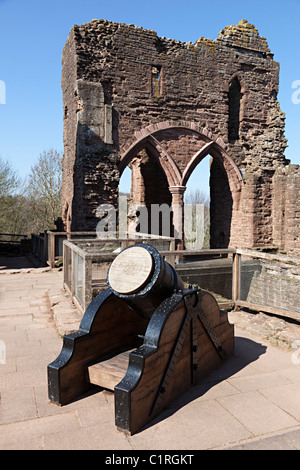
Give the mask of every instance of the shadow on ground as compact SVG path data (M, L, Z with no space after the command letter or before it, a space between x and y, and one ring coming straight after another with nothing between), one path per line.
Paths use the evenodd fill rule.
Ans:
M45 265L41 263L36 259L36 260L26 256L6 255L0 255L0 273L4 271L18 269L30 269L35 268L42 267Z
M181 408L204 395L213 387L219 383L226 380L240 371L251 363L256 361L260 356L266 353L267 347L262 344L246 338L240 337L235 337L235 350L233 355L225 362L221 364L208 375L206 376L171 404L149 423L136 433L140 432L166 419L175 413Z

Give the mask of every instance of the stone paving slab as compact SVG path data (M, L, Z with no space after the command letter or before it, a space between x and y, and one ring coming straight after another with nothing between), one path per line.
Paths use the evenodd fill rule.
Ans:
M296 450L300 448L300 413L299 402L300 366L287 343L275 345L255 331L248 331L242 316L235 312L228 316L235 325L235 355L189 390L134 436L128 436L117 430L114 424L114 396L111 392L99 391L63 407L49 403L47 392L47 365L57 357L62 347L62 339L59 331L75 328L80 320L80 316L62 289L62 271L45 269L0 274L0 340L6 349L5 364L0 363L0 449L50 450L54 449L137 450L152 449L165 450L240 449L282 449ZM61 326L57 326L58 317L53 312L60 307L66 314L66 325L62 324L64 315L60 316ZM298 333L294 328L293 335Z
M228 448L227 450L300 450L300 430L295 430L282 434L278 435L274 435L263 439L253 440L250 442Z

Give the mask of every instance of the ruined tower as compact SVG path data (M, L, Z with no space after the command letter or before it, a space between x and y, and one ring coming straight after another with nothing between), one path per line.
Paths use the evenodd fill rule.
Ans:
M295 205L287 193L293 189L286 184L288 177L291 184L299 188L299 168L288 163L283 154L287 144L284 134L285 117L277 100L279 81L279 64L274 60L265 38L260 36L256 28L243 19L238 25L225 27L215 40L200 38L194 43L185 43L156 36L156 32L139 27L102 20L72 27L63 52L62 61L62 80L64 115L63 204L63 220L67 230L94 230L98 222L97 207L103 203L117 204L119 178L127 165L131 165L135 179L133 197L149 206L154 203L166 203L181 206L186 185L191 174L202 159L211 156L210 175L211 209L211 247L262 247L271 245L287 252L300 250L300 240L287 234L291 221L295 221ZM176 212L173 216L174 229L179 222Z

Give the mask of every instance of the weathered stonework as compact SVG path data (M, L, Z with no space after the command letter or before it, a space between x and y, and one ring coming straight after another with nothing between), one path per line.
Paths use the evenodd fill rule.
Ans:
M211 247L247 247L273 245L287 251L300 252L300 239L291 231L299 231L299 221L290 228L297 214L291 186L299 183L299 168L292 169L285 157L284 116L277 100L279 73L279 64L274 61L265 38L261 37L254 26L243 20L237 25L226 27L215 40L201 38L194 43L186 43L159 37L155 32L131 25L95 20L89 23L72 28L62 55L62 82L64 110L63 219L67 230L94 230L98 221L96 211L99 204L106 202L117 205L119 178L126 166L130 164L134 178L131 197L133 201L149 205L155 203L182 203L184 191L190 175L200 161L208 155L212 157L210 184L211 190ZM280 195L290 193L285 202Z

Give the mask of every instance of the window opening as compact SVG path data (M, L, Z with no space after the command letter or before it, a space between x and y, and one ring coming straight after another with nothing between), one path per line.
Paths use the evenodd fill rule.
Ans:
M152 94L155 98L159 98L161 95L161 66L153 66L152 69Z
M237 78L234 78L231 83L229 89L229 111L228 134L228 138L229 142L233 142L239 139L240 121L240 112L242 95L241 91L241 87L239 82Z

